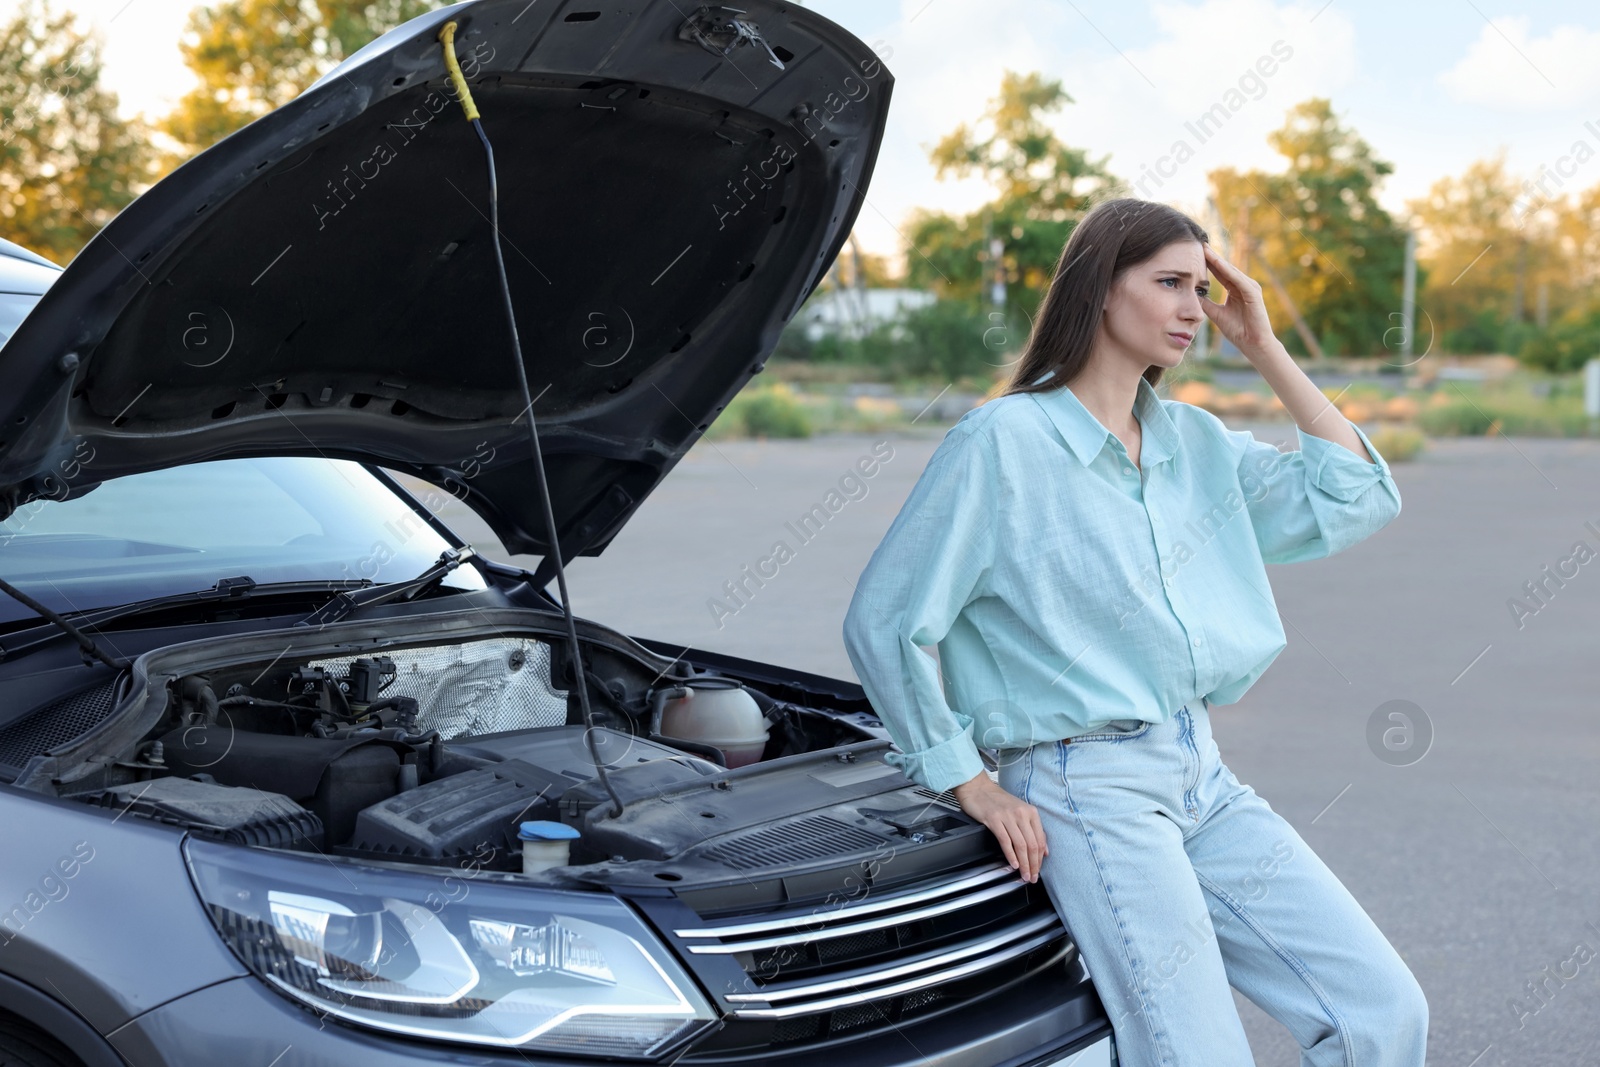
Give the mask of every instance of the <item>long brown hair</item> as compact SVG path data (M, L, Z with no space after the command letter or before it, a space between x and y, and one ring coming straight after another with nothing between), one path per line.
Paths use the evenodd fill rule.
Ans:
M1108 294L1115 280L1130 268L1144 262L1172 242L1186 240L1210 241L1205 230L1186 214L1162 204L1137 198L1114 198L1096 204L1077 225L1066 242L1028 340L1009 381L999 395L1050 390L1069 382L1088 362ZM1165 368L1153 364L1142 375L1153 386L1158 384ZM1044 382L1037 380L1051 370L1057 372Z

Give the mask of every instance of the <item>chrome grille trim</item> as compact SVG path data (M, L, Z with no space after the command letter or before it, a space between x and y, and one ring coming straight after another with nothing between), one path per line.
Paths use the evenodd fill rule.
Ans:
M825 913L810 913L817 923L828 922L842 918L847 920L859 916L914 905L952 895L973 887L985 885L1015 873L1008 865L1001 863L982 870L975 874L922 891L882 897L876 900L836 907ZM793 930L805 924L805 918L791 914L782 918L706 928L676 929L673 933L682 938L717 938L782 930ZM1015 885L1025 884L1017 877Z
M699 954L729 954L837 938L899 926L909 922L962 910L981 902L1010 894L1028 884L1017 876L1008 882L962 896L956 897L909 911L897 911L862 921L768 937L706 945L689 945L689 952Z
M1060 932L1052 930L1032 937L997 954L971 961L894 984L863 990L847 995L770 1008L738 1008L731 1012L732 1017L744 1019L781 1019L824 1012L916 991L984 971L1021 956L1060 937ZM1058 955L1064 956L1069 948L1063 944Z
M1054 912L1036 916L997 935L919 960L897 966L874 971L870 974L836 979L804 985L768 989L761 993L739 993L725 995L728 1002L755 1002L770 1003L804 997L817 997L843 989L857 988L864 982L882 982L945 966L970 957L1002 948L1019 939L1050 930L1052 937L1064 934L1066 930ZM1010 956L1000 956L987 959L985 964L997 964Z

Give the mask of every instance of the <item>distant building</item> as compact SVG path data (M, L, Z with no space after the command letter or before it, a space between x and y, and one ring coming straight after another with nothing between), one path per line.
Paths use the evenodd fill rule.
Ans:
M807 339L814 342L827 335L856 339L870 332L874 327L894 320L904 311L920 308L936 302L936 296L932 292L910 289L844 288L815 292L798 314Z

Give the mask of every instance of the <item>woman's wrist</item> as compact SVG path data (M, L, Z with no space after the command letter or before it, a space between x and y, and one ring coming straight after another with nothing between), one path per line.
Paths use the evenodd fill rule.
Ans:
M965 782L959 784L952 788L951 792L959 799L987 788L1000 788L989 776L986 771L980 771L977 775Z
M1242 353L1250 364L1259 370L1268 365L1285 361L1298 367L1281 341L1276 336L1272 336L1257 346L1252 346L1251 351Z

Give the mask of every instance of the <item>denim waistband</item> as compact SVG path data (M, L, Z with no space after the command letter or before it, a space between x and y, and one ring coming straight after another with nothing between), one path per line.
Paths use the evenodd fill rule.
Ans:
M1177 717L1178 713L1161 722L1136 718L1131 718L1112 720L1067 738L1041 740L1032 746L994 749L997 759L1002 763L1019 758L1031 748L1039 744L1052 745L1072 742L1074 738L1091 737L1098 739L1115 737L1119 735L1146 732L1145 727L1152 729L1171 724ZM1209 702L1204 697L1200 697L1179 708L1179 712L1187 710L1192 714L1209 710Z
M1153 728L1170 723L1176 718L1179 712L1187 711L1192 715L1209 710L1209 703L1203 696L1195 699L1182 706L1167 719L1158 721L1139 718L1130 718L1110 720L1103 724L1067 738L1059 739L1064 743L1070 743L1074 737L1091 736L1097 737L1112 736L1119 734L1139 732L1148 724Z

